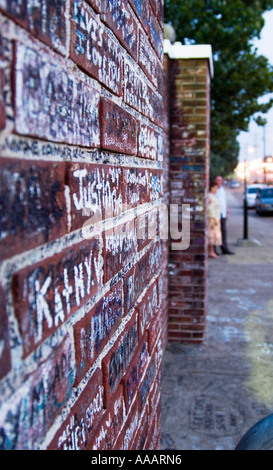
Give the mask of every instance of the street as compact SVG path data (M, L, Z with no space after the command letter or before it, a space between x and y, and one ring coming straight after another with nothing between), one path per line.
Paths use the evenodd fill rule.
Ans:
M227 190L230 218L227 225L229 246L236 255L223 255L218 259L210 259L208 271L208 298L206 339L202 345L192 345L172 343L168 345L163 357L162 424L162 449L190 450L233 450L245 432L254 424L273 410L273 267L273 245L272 236L273 216L260 217L254 210L248 210L249 239L257 242L238 246L238 240L243 237L243 197L242 188Z

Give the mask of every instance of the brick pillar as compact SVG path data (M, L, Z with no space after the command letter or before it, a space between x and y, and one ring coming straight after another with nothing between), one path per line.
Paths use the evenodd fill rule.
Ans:
M190 210L186 214L190 219L190 243L188 249L174 250L171 240L169 255L169 309L168 340L179 342L201 342L204 338L206 319L207 239L206 235L207 225L207 218L206 203L208 191L209 165L210 113L210 83L213 72L210 46L182 46L180 42L171 45L169 41L165 41L165 62L169 62L168 73L171 78L170 115L169 133L170 137L170 204L178 204L180 221L182 214L182 204L190 204Z

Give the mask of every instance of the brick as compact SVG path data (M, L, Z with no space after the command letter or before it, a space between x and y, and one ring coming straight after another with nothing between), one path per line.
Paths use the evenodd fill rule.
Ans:
M156 376L152 387L150 391L149 396L148 402L149 404L150 418L153 419L153 417L157 415L157 410L159 404L160 406L161 393L162 387L162 383L161 364L156 372L157 376ZM159 417L160 415L160 411L158 415Z
M146 253L138 262L135 268L135 272L133 280L134 280L134 288L133 286L135 299L136 301L138 298L142 293L145 289L149 282L151 278L149 272L149 253Z
M5 83L5 79L4 70L2 69L0 69L0 130L2 130L5 128L6 124L6 117L5 98L4 91Z
M9 339L8 320L6 308L6 294L4 289L0 284L0 380L10 371L11 367L11 363L10 346Z
M70 397L74 380L73 361L73 355L69 336L66 336L60 345L56 347L50 356L41 364L36 369L25 381L21 387L17 388L11 399L1 411L0 420L1 438L1 448L7 450L35 450L40 443Z
M158 405L157 408L154 418L150 427L149 434L147 438L145 446L143 450L160 450L161 434L161 420L160 405Z
M69 191L69 204L70 210L68 216L69 230L73 231L82 227L87 221L93 224L102 221L102 169L96 165L81 163L68 162L66 168L66 185Z
M159 80L159 75L161 71L161 67L159 65L159 61L157 56L146 35L140 30L139 53L139 64L142 69L146 75L152 82L156 88L158 88Z
M143 342L139 347L137 352L135 354L135 359L131 362L130 367L123 381L125 401L127 413L129 408L136 397L141 379L149 359L147 339L144 338Z
M127 50L134 59L137 60L138 52L138 24L129 6L127 1L123 0L103 0L104 9L103 7L104 14L103 15L103 19L111 30L114 32L121 43Z
M149 349L149 353L151 354L153 350L155 344L161 334L162 330L162 323L161 312L157 311L154 316L152 323L149 328L148 331Z
M57 59L53 61L46 51L38 52L23 44L17 43L16 48L15 77L16 82L15 89L15 129L18 134L29 135L53 141L89 147L98 147L100 142L99 115L99 92L68 73L66 68L58 63Z
M140 386L139 395L139 399L140 411L141 413L146 404L148 399L149 394L154 382L156 374L156 366L155 357L152 357L148 366L143 380Z
M148 405L141 418L139 429L136 436L135 441L133 445L133 450L142 450L144 449L146 440L148 435L149 427L149 414Z
M138 320L137 313L136 311L128 322L124 330L116 341L114 345L103 359L102 364L104 380L105 398L106 407L110 403L111 397L125 374L138 344Z
M123 173L125 197L125 204L131 207L135 207L146 202L149 202L149 170L145 169L131 168L124 168Z
M60 237L66 233L67 227L66 204L64 196L64 185L65 163L57 162L28 161L20 159L10 159L0 158L1 173L0 178L0 189L1 205L3 214L0 225L1 232L0 251L0 260Z
M122 54L120 46L115 42L107 31L98 21L91 10L86 3L81 0L73 0L71 4L71 44L70 53L71 57L74 62L116 94L121 96L122 90L121 82L122 80Z
M150 9L149 0L129 0L129 2L138 16L146 32L150 32L150 16L151 12Z
M19 24L40 40L63 54L66 54L66 41L67 37L66 16L66 10L67 4L66 0L41 0L38 4L30 0L0 0L0 9L10 16Z
M77 399L75 404L70 411L68 416L62 424L55 435L48 447L48 450L86 450L94 434L95 429L104 412L103 403L103 390L101 369L97 368L92 374L88 382L83 391Z
M137 127L135 118L129 113L118 105L107 99L102 99L101 104L101 145L103 149L111 150L111 151L123 153L131 155L135 155L137 151Z
M163 139L161 133L157 132L151 126L144 124L139 125L138 138L138 151L137 153L139 157L147 158L148 159L162 161L163 159Z
M148 253L149 260L148 261L148 274L151 278L152 277L158 272L161 267L162 263L162 247L161 240L160 240L156 242L155 242L151 248Z
M94 224L102 221L103 219L110 218L120 215L122 211L124 201L123 194L122 168L108 165L100 165L81 163L67 163L66 182L69 189L69 195L70 207L69 220L70 230L74 230L85 226L85 236L89 237L88 229Z
M101 12L101 4L102 0L87 0L87 4L88 3L93 7L96 12Z
M104 281L106 282L109 280L123 268L130 263L137 252L137 241L134 220L131 220L105 231L105 270L104 272L105 276Z
M141 301L138 305L137 308L139 315L139 330L141 335L144 335L152 320L155 317L159 307L159 301L157 285L155 281L148 289L145 295Z
M47 338L94 295L101 286L102 269L100 255L100 247L97 239L82 242L55 255L15 273L13 279L13 293L16 316L19 322L19 327L23 343L23 352L24 358Z
M91 367L98 356L102 351L104 347L109 341L121 322L123 310L122 309L122 285L121 282L112 288L94 308L78 322L75 324L74 329L76 360L77 367L76 382L80 382Z
M133 444L136 438L137 433L139 424L140 414L138 410L137 401L135 400L132 406L128 415L121 433L118 439L116 450L133 450Z
M156 208L150 211L140 214L137 217L136 224L137 228L138 250L141 251L144 247L148 245L149 242L157 237L158 233L158 221L159 223L158 214L158 209Z
M136 294L134 286L135 282L135 267L132 267L126 274L124 278L124 307L125 315L129 312L134 305L136 301Z
M149 86L137 72L136 68L126 59L124 67L124 102L135 109L156 124L162 127L163 125L163 104L162 97Z
M122 428L124 422L125 406L124 407L123 386L118 386L117 390L114 394L110 403L95 431L94 436L89 445L87 450L111 450L115 449L115 444L118 436Z
M163 57L164 53L163 48L163 33L161 28L157 20L154 16L155 15L151 15L150 20L151 21L150 25L151 31L150 35L151 37L151 41L157 54L161 61L163 61Z
M150 169L149 172L149 189L150 201L154 201L162 197L163 193L163 174L162 170L158 170Z
M151 5L156 16L161 26L162 24L163 26L164 14L164 0L150 0Z

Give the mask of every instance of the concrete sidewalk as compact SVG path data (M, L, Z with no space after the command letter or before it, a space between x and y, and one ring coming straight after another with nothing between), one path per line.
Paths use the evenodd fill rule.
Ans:
M183 345L172 343L167 346L163 359L162 422L162 438L161 449L188 450L232 450L246 431L261 418L273 412L273 231L273 217L262 218L250 213L249 218L249 237L259 241L262 245L246 246L238 246L237 241L243 234L242 193L228 190L228 198L231 215L228 225L228 236L230 248L237 253L233 256L226 255L217 260L209 259L207 327L205 342L201 345Z

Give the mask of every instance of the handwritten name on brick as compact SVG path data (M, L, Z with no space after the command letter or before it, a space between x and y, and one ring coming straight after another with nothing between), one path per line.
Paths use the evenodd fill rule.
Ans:
M163 125L163 106L162 97L151 88L136 71L132 64L126 59L124 67L124 99L125 103L137 110L156 124L162 127Z
M150 31L150 7L149 0L129 0L129 1L139 18L145 30L149 33Z
M114 93L120 95L122 90L121 86L122 70L122 55L120 46L113 40L106 30L97 20L89 7L81 0L72 0L71 13L72 18L71 27L71 47L70 54L72 59L86 71L102 83Z
M125 110L116 104L104 98L101 103L101 138L102 148L131 155L137 154L137 127L135 118Z
M85 450L89 442L92 437L97 424L102 416L103 412L103 395L102 374L100 369L96 369L89 380L84 390L81 394L72 408L67 418L63 423L48 447L48 450Z
M15 101L15 129L20 134L35 136L52 141L90 147L98 147L100 142L99 115L99 103L100 95L95 89L82 82L73 75L67 72L66 68L60 65L57 61L53 61L46 51L42 54L21 43L16 43L15 77L16 82Z
M123 377L133 355L138 343L138 319L136 311L132 318L128 323L123 333L109 352L105 357L102 362L104 378L104 384L106 397L106 401L109 405L111 395L113 394L117 386Z
M101 10L101 1L103 0L87 0L87 4L88 3L93 7L95 11L100 12Z
M70 338L67 336L59 346L54 351L45 362L44 361L14 394L1 412L0 418L1 448L5 450L14 450L19 449L34 450L42 440L52 424L71 395L74 380L73 359Z
M76 245L40 262L33 266L25 268L14 274L13 283L13 292L15 308L15 313L18 319L20 332L22 336L24 357L26 356L57 329L61 325L78 309L83 305L96 293L102 282L102 268L99 249L99 240L93 239Z
M70 230L74 230L84 226L86 230L86 234L88 237L88 227L99 222L103 219L115 217L121 214L123 205L123 191L122 168L106 165L99 165L79 163L68 163L67 168L66 183L69 189L69 222Z
M10 159L0 158L1 173L0 178L0 190L2 209L2 216L0 222L1 239L0 244L0 259L2 259L60 237L66 230L66 211L64 195L64 180L65 164L60 162L51 162L49 166L48 162L36 161L28 161L20 159Z
M112 334L116 330L120 323L122 318L122 284L120 283L108 293L102 299L89 313L74 326L75 344L77 368L77 373L76 380L78 381L82 379L90 368L106 344L110 339Z
M89 445L87 450L111 450L115 449L115 445L117 438L124 423L124 419L125 411L123 393L123 387L119 386L114 394L111 402L107 408L107 410L101 420L94 433L94 435Z
M137 240L134 220L124 223L105 231L105 277L104 281L106 282L112 278L116 274L132 260L137 251Z
M125 398L126 408L128 410L135 397L136 396L143 372L145 369L149 359L148 346L147 341L146 343L145 338L142 344L135 355L136 356L132 363L128 372L123 380L125 394Z
M18 23L39 39L63 54L66 54L66 39L67 35L66 24L66 0L41 0L38 2L31 0L0 0L0 8L14 19Z
M163 138L161 134L153 129L152 127L145 124L141 124L139 128L138 139L138 156L154 160L163 161Z
M104 12L103 18L106 23L115 33L122 44L132 56L137 61L138 49L138 26L136 21L128 4L125 0L104 0Z

